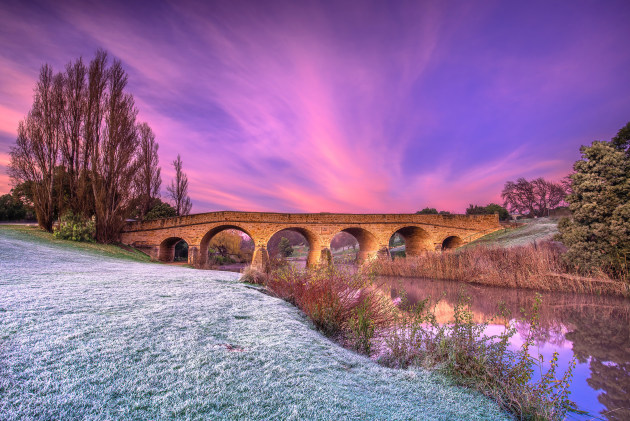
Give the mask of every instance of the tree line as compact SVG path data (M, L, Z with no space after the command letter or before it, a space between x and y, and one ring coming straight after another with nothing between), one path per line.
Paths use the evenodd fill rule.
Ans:
M64 71L55 73L49 64L42 66L34 91L33 104L25 119L19 122L16 142L10 153L9 174L21 199L32 203L39 227L47 231L52 231L55 219L69 214L74 222L94 219L95 239L100 242L115 242L127 219L132 215L144 220L156 206L162 207L161 213L188 214L192 206L187 194L188 183L179 155L174 162L176 177L167 190L174 200L175 211L165 211L165 204L160 201L161 172L155 135L147 123L137 121L137 110L133 96L126 91L128 77L119 59L110 60L107 52L99 49L87 66L81 58L67 64Z
M531 180L520 178L515 181L506 181L501 195L504 200L503 205L491 203L484 206L471 204L465 211L466 215L498 214L501 221L510 219L510 212L531 217L538 217L549 216L552 210L567 205L566 199L571 191L571 180L567 178L560 182L554 182L541 177ZM449 211L439 211L434 208L426 207L415 214L431 214L450 215Z

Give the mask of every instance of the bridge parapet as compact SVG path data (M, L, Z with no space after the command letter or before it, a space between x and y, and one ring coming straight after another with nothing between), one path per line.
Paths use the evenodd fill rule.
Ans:
M330 243L335 235L343 231L353 235L359 243L361 259L367 259L379 253L388 254L389 240L395 232L405 237L408 254L416 254L422 251L460 246L494 230L500 229L498 215L429 215L407 214L361 214L305 213L295 214L285 213L220 211L151 221L127 223L120 237L123 243L142 248L156 259L166 260L173 254L170 248L174 239L184 239L189 245L189 264L203 265L207 257L207 247L212 236L225 229L238 229L249 235L255 243L254 264L265 266L268 259L266 248L268 242L275 233L285 229L293 230L301 233L309 243L308 264L315 264L330 257Z
M352 214L330 213L283 213L261 212L220 211L167 218L150 221L139 221L127 223L123 231L127 232L143 230L161 229L165 228L217 222L271 223L282 224L368 224L372 223L389 224L417 224L469 228L484 228L490 225L498 225L498 217L494 215L436 215L414 214Z

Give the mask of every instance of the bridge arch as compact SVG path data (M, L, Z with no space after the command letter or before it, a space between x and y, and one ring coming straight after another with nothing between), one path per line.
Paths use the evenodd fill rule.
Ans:
M458 236L452 235L454 236L449 236L445 238L442 242L442 250L445 250L457 248L464 244L464 241Z
M361 263L376 257L379 250L379 243L375 234L364 228L358 227L349 227L340 230L334 235L336 235L342 232L352 235L357 241L359 245L359 250L357 254L357 262ZM330 244L328 246L330 249Z
M405 226L397 229L391 234L390 239L396 234L403 238L405 245L405 252L406 256L414 256L418 255L423 251L428 251L434 249L433 241L429 232L422 228L417 226Z
M202 267L206 266L208 262L208 251L209 245L211 241L215 236L221 232L228 230L236 230L241 232L249 236L254 242L254 245L256 240L248 230L238 225L226 224L214 227L205 233L200 242L199 248L199 252L198 265Z
M318 235L309 229L302 227L287 226L277 230L271 235L267 241L267 249L269 249L269 243L273 237L285 231L290 231L298 233L303 236L308 244L309 250L306 262L307 266L314 266L319 263L321 254L322 241Z
M164 262L173 262L175 259L175 255L176 245L182 242L186 244L186 251L191 243L182 237L171 236L161 241L159 245L158 256L158 260ZM186 257L187 259L187 252Z

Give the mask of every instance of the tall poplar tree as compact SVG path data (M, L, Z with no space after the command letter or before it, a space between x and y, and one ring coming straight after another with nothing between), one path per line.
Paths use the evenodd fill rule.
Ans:
M127 76L118 59L107 69L107 56L103 53L103 60L98 61L90 70L99 86L104 86L100 99L94 101L99 110L92 123L92 143L91 168L96 220L96 235L98 242L115 242L132 208L134 196L133 182L139 167L137 156L139 141L136 129L136 110L133 97L125 91Z
M16 184L25 183L30 186L39 227L50 232L52 228L54 219L55 199L53 195L56 169L59 163L59 149L61 140L60 123L64 105L63 98L63 76L59 74L53 75L52 66L44 65L41 69L39 79L35 91L33 106L25 119L18 124L18 134L15 145L11 150L11 161L9 165L9 174Z
M183 163L179 154L178 154L177 159L172 162L175 169L175 177L167 188L168 193L170 198L173 200L177 216L188 215L192 207L192 204L188 195L188 180L186 175L183 171Z
M150 210L155 198L159 198L160 194L161 178L161 168L159 167L158 144L155 140L155 135L147 123L142 123L137 126L138 133L140 140L140 146L138 156L139 170L136 177L135 182L139 204L139 210L141 220Z
M81 58L68 64L64 73L55 74L48 64L42 67L35 91L33 106L24 121L19 123L16 144L12 149L9 173L15 185L28 190L24 192L33 201L39 225L50 232L57 212L72 211L73 222L82 223L93 215L96 220L96 240L103 242L115 242L131 210L138 204L137 195L144 201L158 196L161 182L157 158L158 145L150 128L146 123L136 126L136 110L133 96L126 92L127 76L120 62L115 59L111 64L106 51L99 50L86 68ZM142 177L146 178L144 190L136 188Z

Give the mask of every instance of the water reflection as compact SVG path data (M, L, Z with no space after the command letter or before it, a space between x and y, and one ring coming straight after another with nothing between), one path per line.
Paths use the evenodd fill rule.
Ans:
M565 368L574 354L579 363L574 373L571 398L577 402L580 408L604 419L617 420L630 420L630 301L616 298L577 294L551 293L541 293L543 302L540 313L541 332L536 336L536 343L547 361L554 349L561 352L561 369ZM531 309L536 297L533 291L485 287L454 282L404 278L384 278L377 280L390 290L392 298L403 296L408 306L430 297L433 301L443 296L436 308L436 315L442 324L452 321L454 307L463 286L472 299L471 308L476 322L486 322L496 313L498 304L502 302L511 313L520 334L524 335L529 330L521 309ZM513 345L518 347L522 342L522 336L516 336ZM496 319L492 323L497 327L509 321Z

